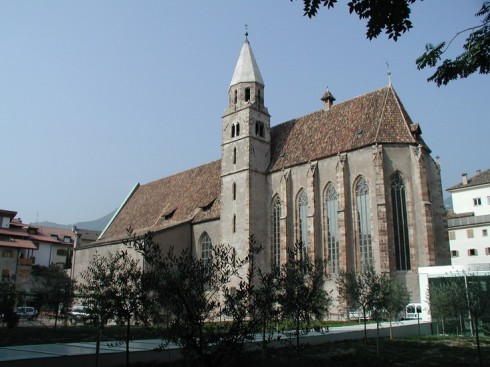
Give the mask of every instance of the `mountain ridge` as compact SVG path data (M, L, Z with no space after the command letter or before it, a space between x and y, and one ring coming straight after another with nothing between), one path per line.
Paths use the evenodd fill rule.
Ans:
M47 221L37 222L31 224L33 225L49 227L67 229L72 229L74 225L78 228L82 229L98 231L103 231L113 216L116 211L115 210L100 218L90 221L77 222L73 224L61 224L53 222Z

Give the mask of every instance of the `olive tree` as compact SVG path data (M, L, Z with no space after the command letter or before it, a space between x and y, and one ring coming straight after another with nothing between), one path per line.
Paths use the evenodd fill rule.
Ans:
M327 276L325 262L321 259L317 258L313 260L310 256L306 254L305 247L302 242L297 242L293 248L288 250L288 260L281 268L279 302L283 318L292 320L294 326L296 341L296 348L299 357L301 353L300 344L300 333L303 328L308 329L313 317L321 319L328 314L328 309L332 302L331 294L325 290L325 281Z
M126 325L126 365L129 365L129 348L131 320L145 320L144 308L152 302L147 296L148 294L143 287L142 278L143 274L140 261L126 249L104 255L96 253L87 269L80 274L83 281L79 288L86 304L91 308L98 331L96 349L96 366L98 361L102 331L111 318L123 321Z

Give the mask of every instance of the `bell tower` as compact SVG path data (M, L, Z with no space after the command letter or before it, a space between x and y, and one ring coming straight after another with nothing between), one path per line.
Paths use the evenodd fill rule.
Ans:
M259 243L267 248L267 239L268 209L270 200L267 187L266 172L270 162L270 116L264 104L264 83L253 53L246 32L246 37L241 50L230 85L228 93L228 105L222 118L221 192L221 239L222 243L234 246L241 258L247 255L249 235L254 235Z

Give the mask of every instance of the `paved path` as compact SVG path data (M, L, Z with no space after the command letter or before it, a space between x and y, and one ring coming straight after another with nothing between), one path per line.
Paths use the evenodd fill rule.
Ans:
M51 367L62 366L78 367L94 365L96 347L94 342L82 342L78 343L65 343L13 346L0 348L0 367L31 367L38 366L44 363ZM156 351L162 344L162 339L147 339L130 341L131 361L169 360L177 357L180 353L177 345L167 345L164 352ZM361 339L364 335L364 325L361 323L356 325L337 327L331 327L328 332L321 332L311 331L302 337L302 342L313 344L318 344L332 341L350 339ZM116 344L112 342L102 342L100 346L100 367L124 365L125 357L125 344ZM418 326L417 321L403 321L393 324L395 337L415 337L421 335L430 334L430 324L422 323ZM380 331L381 336L389 336L389 323L382 323ZM376 324L367 324L369 337L374 337L376 333ZM275 340L283 340L289 338L285 334L279 333L273 336ZM261 340L258 335L257 341Z

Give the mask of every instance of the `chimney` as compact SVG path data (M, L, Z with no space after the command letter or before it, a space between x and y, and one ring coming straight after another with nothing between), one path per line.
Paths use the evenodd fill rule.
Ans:
M462 181L463 185L467 185L468 183L468 178L467 173L463 173L462 176Z
M324 94L321 99L324 103L324 107L323 110L326 111L330 110L330 109L333 105L333 103L335 100L334 96L330 93L328 89L327 90Z

